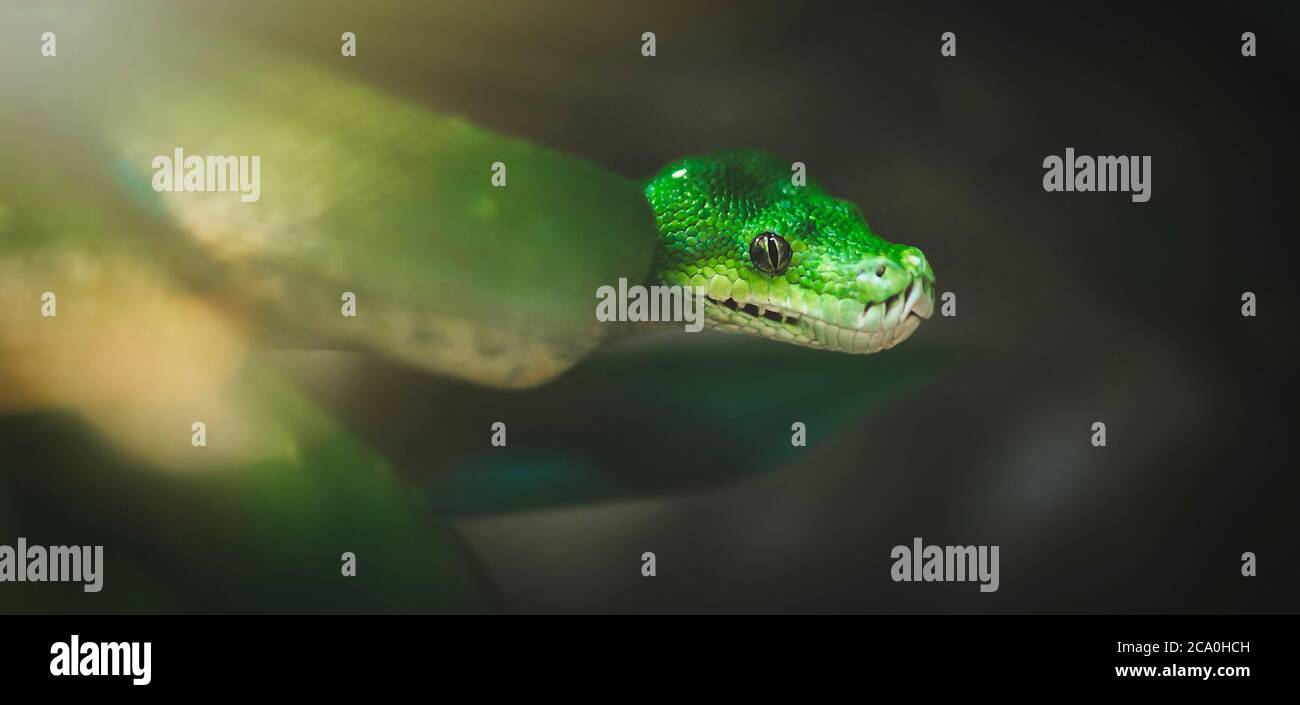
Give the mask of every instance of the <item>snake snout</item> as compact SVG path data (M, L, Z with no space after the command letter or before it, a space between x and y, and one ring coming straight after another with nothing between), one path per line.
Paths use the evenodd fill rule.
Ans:
M899 256L903 267L913 278L922 280L932 285L936 282L933 270L924 254L920 249L913 246L909 246L900 251Z
M885 256L877 256L865 259L857 263L853 286L867 301L882 301L901 293L913 278L902 265Z

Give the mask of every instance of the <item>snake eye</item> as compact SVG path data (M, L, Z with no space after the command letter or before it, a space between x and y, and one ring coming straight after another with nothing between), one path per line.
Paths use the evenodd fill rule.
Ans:
M772 275L781 275L789 265L791 257L791 250L787 241L776 233L766 232L759 235L752 240L749 247L749 253L751 260L759 270Z

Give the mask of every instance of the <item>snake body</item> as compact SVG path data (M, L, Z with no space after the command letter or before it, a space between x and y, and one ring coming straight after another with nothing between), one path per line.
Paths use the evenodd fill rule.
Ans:
M363 347L418 367L496 387L530 387L554 378L616 334L594 316L596 290L620 280L703 288L707 327L834 351L864 353L887 349L907 338L932 311L934 274L920 249L886 242L871 230L855 205L831 197L814 181L795 183L789 163L760 151L724 152L675 160L644 183L624 178L579 159L484 129L334 72L253 45L237 46L219 57L163 32L130 51L106 51L93 70L50 78L37 57L10 57L29 66L8 77L31 104L59 107L45 128L83 148L63 165L30 151L31 163L10 162L0 235L41 245L9 257L10 270L49 268L54 281L70 260L44 256L59 248L147 254L170 277L178 260L205 282L202 296L222 300L222 311L255 312L259 328L286 332L307 347ZM262 198L251 204L228 192L160 193L151 189L153 160L180 147L197 155L259 155ZM71 223L49 215L50 193L32 193L31 170L78 170L83 188L103 196L83 202L84 219ZM30 115L9 114L5 135L31 134ZM356 294L358 316L340 316L340 294ZM494 163L509 170L504 185L491 182ZM239 71L231 70L229 55L239 56ZM24 330L10 320L11 339Z

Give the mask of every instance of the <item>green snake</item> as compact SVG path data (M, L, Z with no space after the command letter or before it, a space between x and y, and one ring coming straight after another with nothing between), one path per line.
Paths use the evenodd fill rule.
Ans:
M20 69L6 76L9 90L53 111L36 119L13 108L0 115L12 160L3 173L6 197L0 206L0 237L27 245L6 250L9 271L68 270L67 251L127 252L185 283L242 320L269 346L364 348L427 370L497 387L526 388L551 380L630 327L599 322L594 314L597 288L620 280L703 288L706 327L838 352L871 354L907 339L933 310L934 273L920 249L887 242L872 231L856 205L829 196L813 179L796 184L790 163L757 150L727 151L678 159L644 182L628 179L576 158L497 133L327 69L229 37L218 53L163 33L128 51L108 49L72 69L29 51L8 57ZM247 204L229 192L169 193L151 189L151 161L179 147L198 155L260 155L261 201ZM80 205L81 220L49 213L71 172L79 190L103 195ZM76 151L54 159L32 139L77 145ZM357 316L340 316L339 301L345 291L357 296ZM505 186L493 186L491 164L507 167ZM6 293L30 298L35 292L15 289L16 274ZM68 47L80 38L70 29L61 40ZM33 322L8 320L11 332Z

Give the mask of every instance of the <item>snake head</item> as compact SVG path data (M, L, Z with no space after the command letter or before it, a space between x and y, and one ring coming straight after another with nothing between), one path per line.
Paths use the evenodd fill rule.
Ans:
M909 337L934 309L934 274L924 254L916 247L891 243L873 233L856 205L830 196L811 180L798 186L794 183L791 164L760 151L745 150L679 159L669 164L645 186L655 215L660 237L652 277L668 284L704 288L706 327L746 333L806 346L862 354L887 349Z

